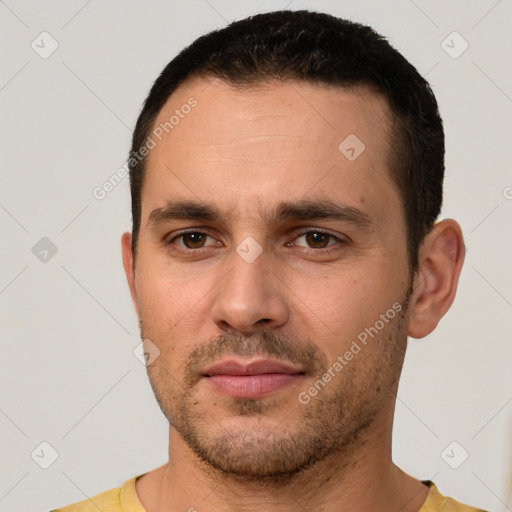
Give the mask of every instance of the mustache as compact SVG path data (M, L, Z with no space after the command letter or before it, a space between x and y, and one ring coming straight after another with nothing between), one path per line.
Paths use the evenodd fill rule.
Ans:
M323 374L327 369L327 358L311 341L299 341L275 332L263 331L246 336L240 333L231 332L218 336L207 342L197 346L188 354L185 366L185 383L189 388L196 384L202 377L202 370L207 366L226 356L252 357L257 356L263 356L296 364L300 366L306 375L314 376Z

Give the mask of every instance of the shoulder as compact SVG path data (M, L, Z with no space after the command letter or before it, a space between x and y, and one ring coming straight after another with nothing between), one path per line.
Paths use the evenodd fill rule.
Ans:
M105 512L145 512L138 498L135 488L135 482L138 477L134 477L127 481L120 487L106 491L84 500L67 506L51 510L50 512L98 512L98 510Z
M429 481L423 481L430 489L427 499L424 504L418 512L486 512L486 511L463 504L457 501L452 498L443 496L433 482Z

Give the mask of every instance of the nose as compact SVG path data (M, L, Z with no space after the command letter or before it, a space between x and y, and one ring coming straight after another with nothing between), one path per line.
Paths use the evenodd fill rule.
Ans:
M238 331L248 335L259 330L278 328L287 322L289 315L289 309L285 295L286 288L283 283L270 267L270 262L263 251L255 261L249 262L244 260L238 253L234 252L228 263L230 269L217 287L212 308L212 320L223 331Z

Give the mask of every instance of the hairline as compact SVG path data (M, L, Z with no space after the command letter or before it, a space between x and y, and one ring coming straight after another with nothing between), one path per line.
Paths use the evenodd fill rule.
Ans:
M150 124L145 131L143 140L146 141L153 131L160 115L166 106L177 93L197 82L210 79L218 81L236 91L247 92L255 90L262 90L273 84L308 84L322 88L351 92L364 91L368 94L383 101L390 115L385 115L383 121L386 125L386 147L385 163L387 175L399 197L402 217L405 224L408 259L412 273L417 268L417 251L413 255L410 237L410 229L406 206L405 189L403 191L404 171L398 162L398 155L391 150L394 142L401 148L397 154L402 154L406 144L403 139L404 127L400 115L396 112L388 95L374 84L364 80L350 82L345 84L339 83L329 83L321 79L295 76L291 73L287 76L278 76L271 73L232 79L214 71L202 68L192 72L178 84L163 102L161 108L154 114ZM139 209L138 230L135 237L132 232L133 261L135 266L138 238L142 223L142 197L149 158L151 154L151 149L149 154L143 157L139 163L140 168L139 203Z

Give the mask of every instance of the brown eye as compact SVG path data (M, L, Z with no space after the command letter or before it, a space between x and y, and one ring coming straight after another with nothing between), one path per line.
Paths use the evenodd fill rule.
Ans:
M320 232L311 231L305 234L305 239L309 246L313 248L324 248L328 246L329 240L333 236L328 234Z
M182 238L184 247L191 249L203 247L206 241L207 235L202 233L196 232L183 233L179 238Z

